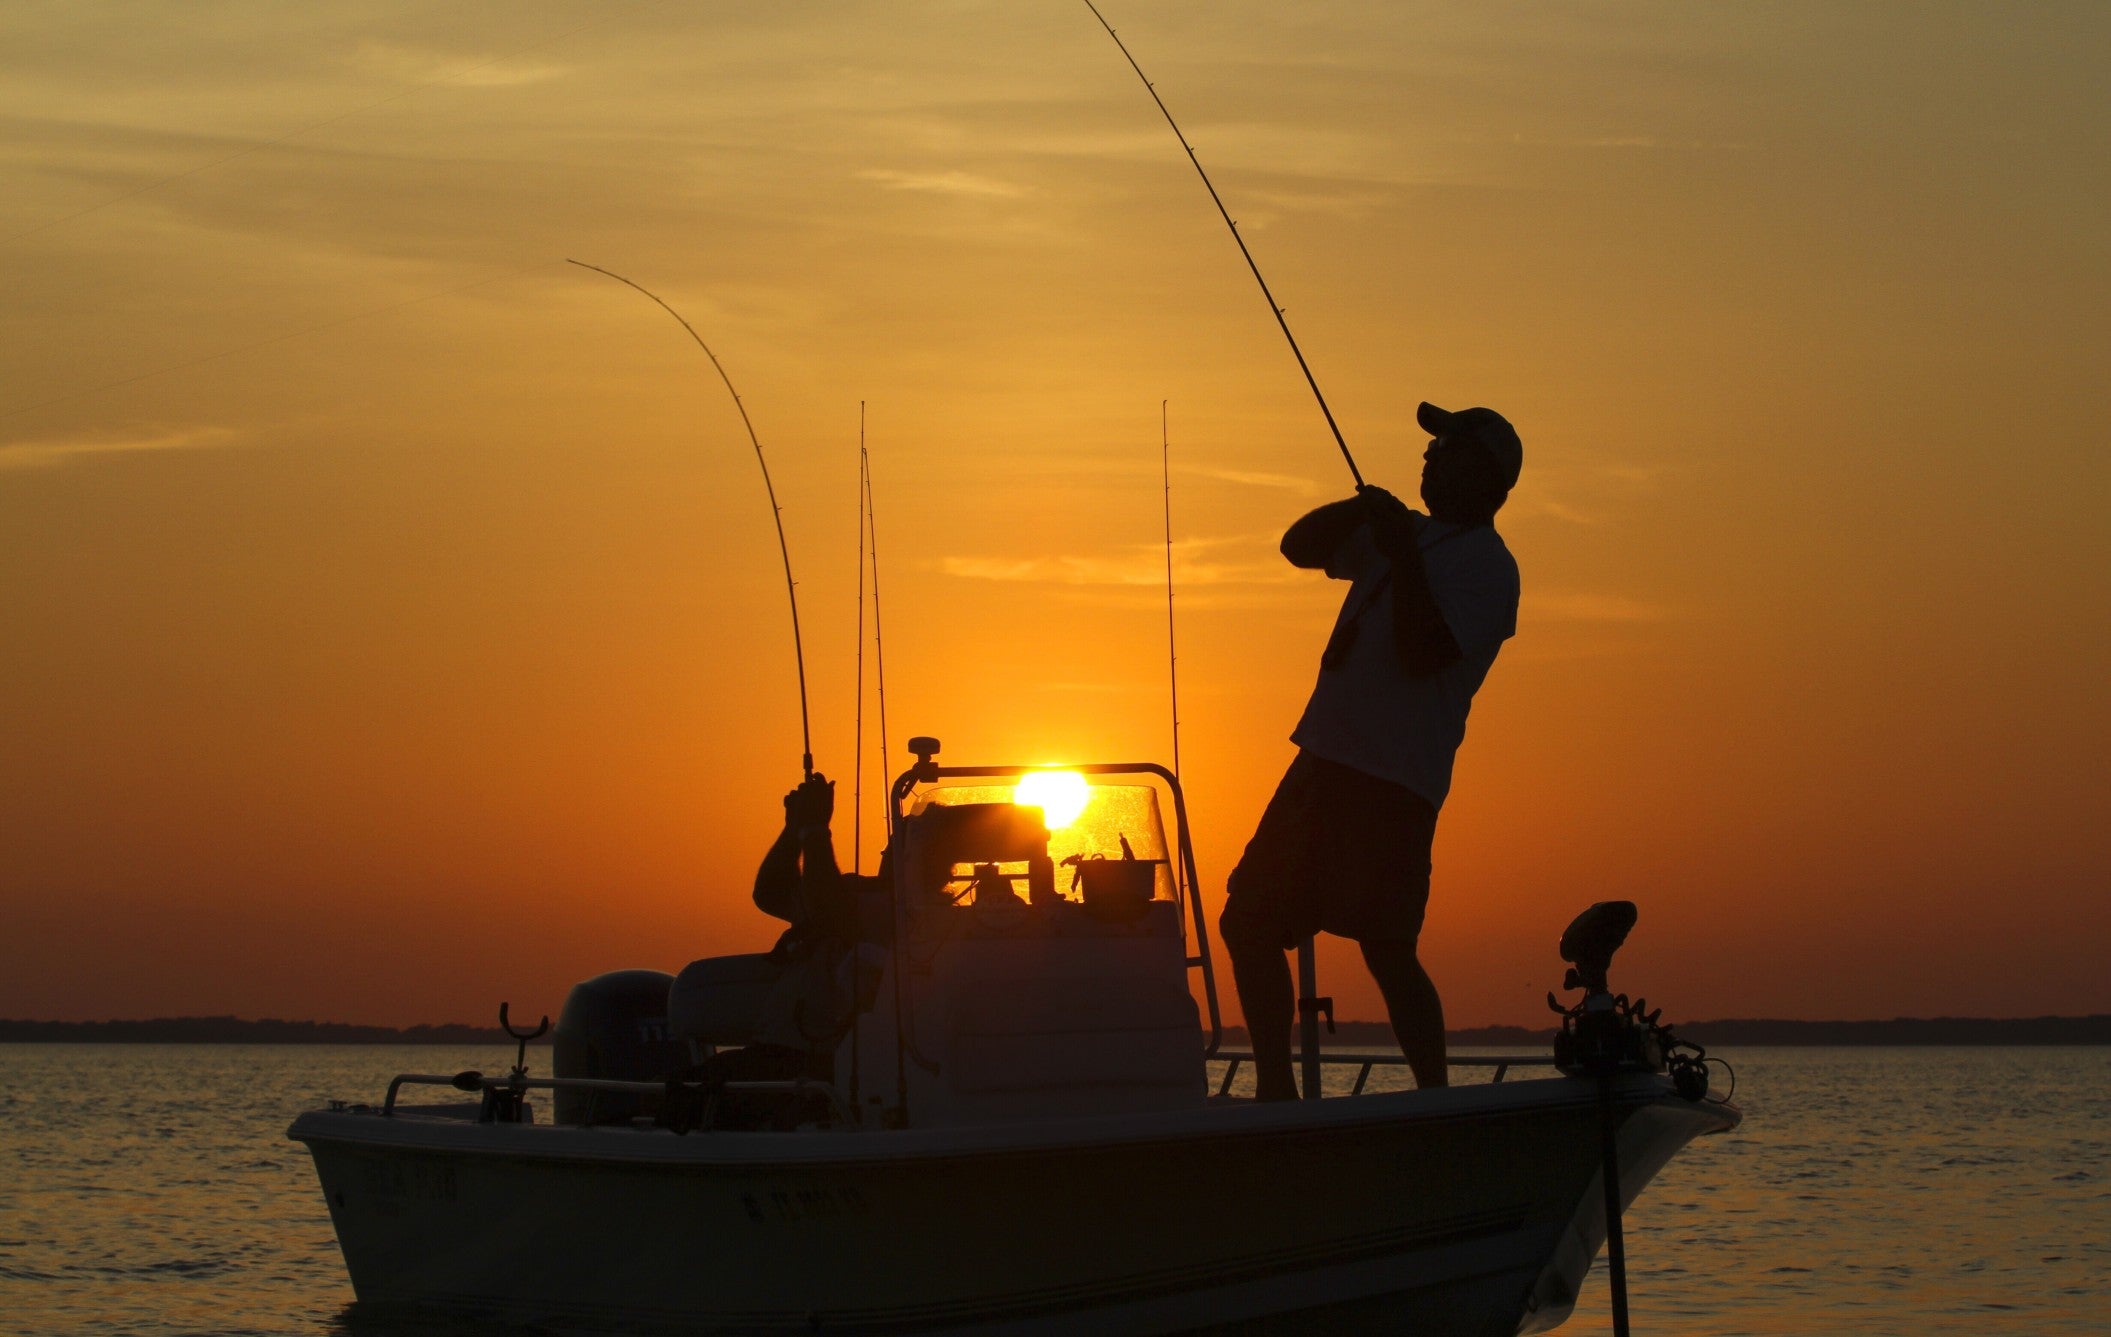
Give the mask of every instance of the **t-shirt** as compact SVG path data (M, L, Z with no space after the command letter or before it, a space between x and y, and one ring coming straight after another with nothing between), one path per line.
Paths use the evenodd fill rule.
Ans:
M1410 510L1435 602L1462 653L1461 658L1430 677L1414 678L1400 664L1394 645L1391 563L1378 549L1370 525L1359 526L1344 540L1326 567L1329 577L1352 581L1336 623L1337 636L1350 620L1359 625L1339 668L1322 670L1291 741L1316 756L1407 787L1440 809L1450 786L1454 755L1463 737L1471 701L1505 640L1515 634L1520 585L1517 564L1492 526L1464 528Z

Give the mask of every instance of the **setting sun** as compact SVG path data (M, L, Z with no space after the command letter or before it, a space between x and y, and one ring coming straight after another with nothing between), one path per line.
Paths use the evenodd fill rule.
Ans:
M1077 819L1089 800L1089 786L1082 774L1070 771L1042 771L1027 774L1018 782L1013 799L1015 804L1042 808L1047 828L1052 832L1064 829Z

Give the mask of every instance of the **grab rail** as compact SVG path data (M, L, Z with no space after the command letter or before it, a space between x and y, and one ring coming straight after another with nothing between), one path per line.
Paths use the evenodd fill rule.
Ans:
M381 1114L393 1117L400 1089L406 1085L448 1086L466 1093L519 1092L530 1090L579 1090L663 1096L672 1088L694 1093L704 1091L704 1083L691 1081L635 1081L614 1079L486 1077L472 1071L452 1075L400 1073L389 1084ZM730 1081L717 1086L717 1092L739 1092L820 1095L828 1101L834 1116L845 1122L851 1122L851 1111L832 1083L803 1079L773 1081Z
M1360 1070L1349 1095L1362 1095L1373 1068L1406 1066L1409 1061L1404 1055L1382 1054L1323 1053L1313 1056L1322 1065L1359 1066ZM1490 1084L1501 1082L1511 1067L1553 1067L1556 1060L1551 1056L1454 1055L1447 1057L1447 1067L1492 1067L1495 1071ZM1241 1063L1253 1060L1252 1052L1229 1052L1216 1055L1217 1059L1227 1062L1226 1071L1216 1091L1219 1096L1227 1095Z
M470 1071L454 1074L400 1073L389 1082L381 1114L393 1118L401 1089L407 1085L447 1086L467 1093L578 1090L643 1095L666 1095L671 1088L696 1093L705 1089L701 1082L659 1082L612 1079L487 1077ZM833 1083L804 1079L725 1082L713 1093L740 1092L822 1096L836 1118L846 1124L855 1123L853 1113ZM1554 1067L1553 1056L1455 1055L1447 1057L1447 1067L1495 1069L1490 1083L1501 1083L1512 1067ZM1349 1095L1362 1095L1374 1068L1407 1066L1404 1055L1329 1053L1317 1056L1321 1065L1358 1067L1359 1071ZM1253 1060L1250 1050L1217 1054L1226 1067L1215 1094L1226 1096L1242 1064Z

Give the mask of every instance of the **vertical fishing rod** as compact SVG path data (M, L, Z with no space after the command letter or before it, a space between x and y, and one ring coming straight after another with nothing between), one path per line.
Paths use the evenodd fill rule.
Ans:
M865 440L866 404L861 398L859 421L859 488L856 686L853 804L853 876L860 874L862 853L862 785L864 621L865 608L864 591L866 536L865 478L867 463ZM854 1119L861 1122L864 1114L861 1096L861 999L864 962L859 948L852 949L853 998L851 1012L849 1077L850 1103Z
M1161 400L1161 417L1162 477L1163 481L1168 649L1172 733L1173 768L1176 780L1180 775L1180 724L1177 684L1177 650L1175 637L1173 557L1173 541L1170 509L1169 435L1167 421L1167 401Z
M864 476L865 526L871 562L873 622L879 716L878 726L883 778L885 773L888 744L884 663L884 648L876 532L876 512L874 508L869 461L861 442L861 462Z
M864 647L866 532L865 478L867 463L865 440L866 403L861 399L859 430L859 499L858 538L856 692L854 718L853 875L861 871L862 840L861 835L862 804L863 680Z
M1177 682L1177 649L1175 636L1172 526L1170 512L1169 432L1167 400L1161 400L1161 438L1166 568L1166 588L1168 651L1173 770L1176 783L1180 778L1180 723ZM1176 859L1174 863L1175 891L1184 895L1186 890L1186 871L1184 862Z
M1276 302L1240 232L1190 144L1157 91L1111 25L1090 0L1083 0L1113 40L1147 89L1186 153L1227 225L1270 307L1316 399L1357 487L1364 487L1362 476L1309 366L1287 323L1283 308Z
M879 736L883 783L881 794L887 819L884 825L890 844L893 833L891 784L887 783L887 737L883 641L876 536L876 516L873 505L869 457L864 440L861 411L860 467L863 496L863 530L871 562L874 638L879 714ZM892 956L889 971L894 987L895 1059L899 1112L906 1118L908 1098L901 956L902 915L899 879L902 875L902 864L898 855L892 867L897 883L890 889L895 929L890 941ZM855 1084L857 1074L855 1057L852 1076ZM858 1014L853 1012L853 1025Z
M814 772L812 755L806 679L796 597L796 583L793 578L781 512L763 451L741 398L720 361L690 323L662 299L636 282L602 267L569 258L569 263L600 273L639 292L663 309L681 325L711 362L732 397L748 435L762 473L771 506L782 559L790 604L800 704L803 774L810 778Z

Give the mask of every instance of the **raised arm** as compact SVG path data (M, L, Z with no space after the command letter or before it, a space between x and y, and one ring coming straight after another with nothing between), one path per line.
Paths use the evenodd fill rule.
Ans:
M796 809L799 794L796 790L785 797L785 822L783 828L763 858L755 877L753 899L757 908L774 917L794 923L800 918L800 867L799 816Z
M818 914L835 901L840 879L829 828L833 804L833 783L816 773L784 797L785 825L758 868L753 895L755 904L766 913L799 926L812 927Z
M1371 520L1371 513L1358 496L1317 507L1292 524L1281 539L1280 552L1291 564L1302 569L1325 569L1344 541L1359 527Z

